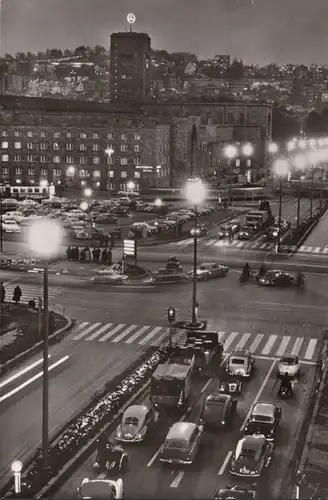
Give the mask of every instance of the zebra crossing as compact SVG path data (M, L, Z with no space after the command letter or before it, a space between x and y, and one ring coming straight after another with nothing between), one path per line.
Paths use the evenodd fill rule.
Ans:
M39 296L43 301L43 289L42 285L28 285L24 284L20 286L22 292L22 296L20 302L27 304L29 301L35 299L36 303ZM14 289L19 284L18 282L14 283L5 284L6 301L12 301ZM61 288L53 287L49 287L49 300L54 299L58 294L62 292Z
M287 352L298 356L302 359L307 361L316 360L320 347L318 339L314 338L283 336L268 334L245 332L233 332L219 331L220 340L224 342L224 348L227 353L237 349L249 349L254 355L268 357L280 357ZM93 341L102 343L107 342L113 343L136 344L140 346L159 346L164 342L168 340L169 332L169 328L161 326L134 325L93 322L81 322L77 324L72 336L72 341L91 342ZM178 330L174 338L183 337L183 331Z
M237 238L231 241L225 240L218 240L214 238L210 239L201 241L202 246L207 247L243 249L252 250L264 250L269 251L274 249L275 243L270 242L256 241L239 241ZM293 251L297 251L297 253L313 254L320 255L328 255L328 245L324 247L312 246L308 246L304 245L298 248L296 247L288 247L288 250ZM184 248L192 247L194 240L192 239L187 239L176 242L172 242L168 244L169 247ZM285 248L282 244L281 249Z

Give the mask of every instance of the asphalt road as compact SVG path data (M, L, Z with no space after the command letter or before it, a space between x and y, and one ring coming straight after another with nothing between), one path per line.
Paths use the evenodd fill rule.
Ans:
M74 341L70 335L59 344L50 348L51 364L68 354L69 360L50 374L49 394L50 414L49 428L51 437L56 432L79 411L81 411L97 391L101 390L106 383L128 367L145 349L135 344L128 346L123 344L79 343ZM41 444L41 425L42 391L41 379L40 380L22 389L14 396L1 404L0 422L1 434L0 461L0 489L11 476L10 465L14 459L19 459L24 463ZM19 369L31 364L36 359L41 359L41 354L23 364ZM28 373L20 378L21 384L32 376Z
M315 228L311 233L307 239L303 242L303 246L314 247L314 248L318 247L325 248L328 244L328 211L321 219Z
M238 399L238 415L230 428L220 433L205 433L202 448L193 465L189 468L163 466L158 459L158 451L162 444L171 422L162 420L156 439L136 445L125 446L130 458L128 471L123 475L125 498L156 498L160 499L175 498L213 498L216 488L240 483L240 480L230 476L227 465L230 452L234 450L240 435L246 417L252 405L258 401L274 402L281 406L283 414L277 438L274 456L266 478L258 483L257 490L262 495L279 498L280 489L294 449L295 443L304 415L304 410L314 375L314 367L307 365L302 366L302 376L295 389L295 399L288 401L277 400L276 390L273 390L276 361L268 360L257 360L257 367L254 379L245 384L243 393ZM72 498L84 477L93 478L92 459L90 457L57 493L54 498ZM208 392L215 390L216 381L195 384L194 399L191 413L185 420L197 422L202 400Z

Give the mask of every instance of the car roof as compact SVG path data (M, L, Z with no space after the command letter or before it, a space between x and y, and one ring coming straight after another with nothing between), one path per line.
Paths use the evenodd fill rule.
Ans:
M254 415L268 416L272 417L274 414L275 405L271 403L259 402L254 405L251 414Z
M113 481L109 480L101 479L91 479L87 481L83 480L81 486L81 496L85 498L89 498L106 499L110 498L115 488Z
M243 437L238 443L236 447L240 446L243 448L251 449L254 450L258 450L263 447L266 441L265 437L260 435L251 435Z
M183 365L175 363L170 363L168 364L164 363L159 365L158 366L153 375L153 378L160 378L160 379L164 377L178 379L184 379L190 370L190 366L189 364Z
M205 402L225 402L225 403L231 399L231 396L227 394L215 393L211 393L206 397Z
M167 440L181 440L188 441L193 433L197 426L195 423L189 422L175 422L171 427L166 437Z
M125 411L123 416L123 420L129 417L135 417L142 418L148 413L149 409L147 405L130 405Z

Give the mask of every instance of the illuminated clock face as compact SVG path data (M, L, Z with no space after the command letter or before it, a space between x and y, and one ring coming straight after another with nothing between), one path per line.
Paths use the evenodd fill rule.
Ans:
M134 14L133 13L129 13L127 16L127 20L129 24L134 24L136 20L136 18Z

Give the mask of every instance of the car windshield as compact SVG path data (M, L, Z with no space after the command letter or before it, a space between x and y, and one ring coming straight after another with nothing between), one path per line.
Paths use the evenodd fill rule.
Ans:
M272 279L280 276L280 273L278 272L268 271L265 276L266 279Z
M126 417L124 421L124 424L127 425L138 426L139 423L139 419L136 417Z
M240 457L245 458L253 459L257 458L258 454L258 451L254 449L248 448L244 448L241 450Z
M281 358L281 361L279 361L283 364L289 365L290 366L295 365L297 364L297 360L296 359L292 357L286 357L288 356Z
M231 358L230 363L236 365L244 365L246 361L244 358L240 358L234 357L235 358Z
M176 449L185 449L188 447L187 442L186 442L182 440L169 440L171 441L166 441L164 445L165 448Z
M265 415L252 415L251 420L252 422L269 423L273 423L274 420L273 417Z
M208 269L208 265L204 264L203 264L199 266L199 269L202 270L207 270Z

